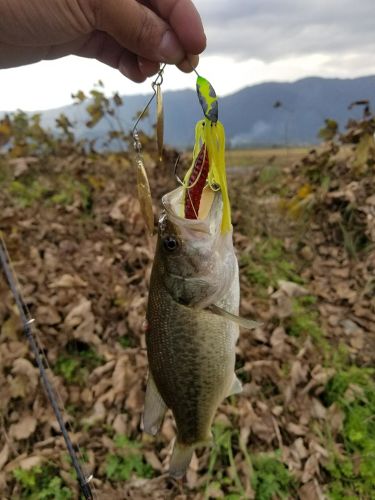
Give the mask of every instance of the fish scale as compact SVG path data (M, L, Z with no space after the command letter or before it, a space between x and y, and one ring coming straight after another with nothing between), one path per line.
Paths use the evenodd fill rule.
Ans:
M174 301L162 285L163 279L161 269L156 269L152 276L150 286L155 291L151 296L147 313L152 321L147 337L150 369L160 393L167 406L172 409L177 427L179 441L185 445L210 440L210 429L213 417L218 405L225 396L224 392L233 375L234 355L233 329L238 328L221 318L215 317L204 311L197 312ZM161 310L159 303L164 304Z

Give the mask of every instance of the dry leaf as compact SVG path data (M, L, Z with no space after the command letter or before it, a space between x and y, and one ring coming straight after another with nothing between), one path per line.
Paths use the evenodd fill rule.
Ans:
M7 320L2 323L1 328L1 336L5 339L10 339L15 340L17 339L19 334L22 330L21 320L20 319L17 315L13 314L7 319Z
M158 471L162 471L162 465L159 459L154 451L145 451L144 454L145 457L147 462L151 465L153 469Z
M103 403L99 401L95 403L93 410L90 416L82 419L82 424L91 426L104 422L106 415L106 409Z
M38 159L34 157L22 157L18 158L14 158L10 160L9 159L9 163L14 169L13 174L15 178L19 177L23 174L28 171L30 165L34 163L38 162Z
M282 280L280 280L276 283L278 283L279 290L283 292L289 297L299 297L304 296L309 294L309 291L304 287L294 282Z
M318 460L316 455L311 455L307 460L305 464L304 470L301 479L304 484L314 478L314 476L319 474L319 465Z
M322 497L319 496L316 489L316 486L313 480L311 480L305 484L298 490L299 498L301 500L322 500Z
M50 326L59 324L61 322L61 318L57 310L53 307L49 305L47 306L39 306L37 309L36 314L36 318L39 324L43 324L48 325Z
M24 458L18 462L18 467L25 470L29 470L35 467L37 467L41 465L45 460L42 456L35 455Z
M37 422L36 418L31 415L25 415L18 423L10 425L9 434L10 436L17 440L27 439L29 437L35 432L37 426Z
M101 342L98 336L94 334L95 328L95 319L91 309L91 302L85 298L82 297L78 305L72 308L65 318L64 322L65 326L72 328L74 337L89 344L100 345Z
M31 364L29 360L23 358L19 358L13 361L12 372L15 375L23 376L27 385L29 389L34 389L37 387L39 380L39 370Z
M295 435L301 436L305 436L308 430L309 429L305 426L293 423L294 422L289 422L286 426L287 431Z
M49 284L49 288L61 288L82 287L87 287L88 283L87 282L83 280L77 275L64 274L59 278L58 278Z
M6 442L5 444L0 452L0 471L2 470L4 466L7 462L9 457L9 446Z

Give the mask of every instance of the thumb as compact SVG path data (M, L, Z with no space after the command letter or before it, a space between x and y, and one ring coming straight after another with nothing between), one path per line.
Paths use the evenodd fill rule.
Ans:
M106 32L112 36L120 45L139 56L155 62L165 62L171 64L178 64L182 62L185 56L185 52L175 33L168 24L150 9L134 0L107 0L96 2L97 8L95 12L96 22L95 28Z

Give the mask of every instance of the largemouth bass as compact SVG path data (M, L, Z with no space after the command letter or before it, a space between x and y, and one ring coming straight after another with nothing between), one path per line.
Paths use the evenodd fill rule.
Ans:
M239 333L238 321L248 327L254 327L255 323L237 319L239 304L239 278L238 265L232 242L232 230L222 233L223 200L221 190L213 191L207 185L205 196L208 200L208 208L201 208L205 212L202 218L190 219L184 217L184 189L180 187L164 196L162 200L163 207L158 226L158 240L151 278L147 314L147 325L146 339L149 364L149 375L146 393L143 421L143 429L154 436L158 432L167 408L172 410L177 429L177 436L170 464L170 474L177 478L183 476L190 462L194 449L211 442L211 427L218 405L229 395L241 392L241 384L234 373L235 361L235 346Z

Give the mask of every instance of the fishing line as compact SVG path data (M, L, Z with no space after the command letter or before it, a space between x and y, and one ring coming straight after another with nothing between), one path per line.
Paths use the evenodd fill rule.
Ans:
M48 361L33 334L33 326L35 319L31 317L30 313L21 293L20 288L15 272L14 272L4 239L0 232L0 261L7 281L17 306L23 327L24 333L29 343L32 353L34 354L41 378L47 397L52 408L64 439L65 443L67 449L77 476L78 481L81 492L86 500L93 500L94 498L90 483L92 476L86 478L80 465L78 457L66 427L62 413L57 401L58 396L47 375L47 369L49 368Z

